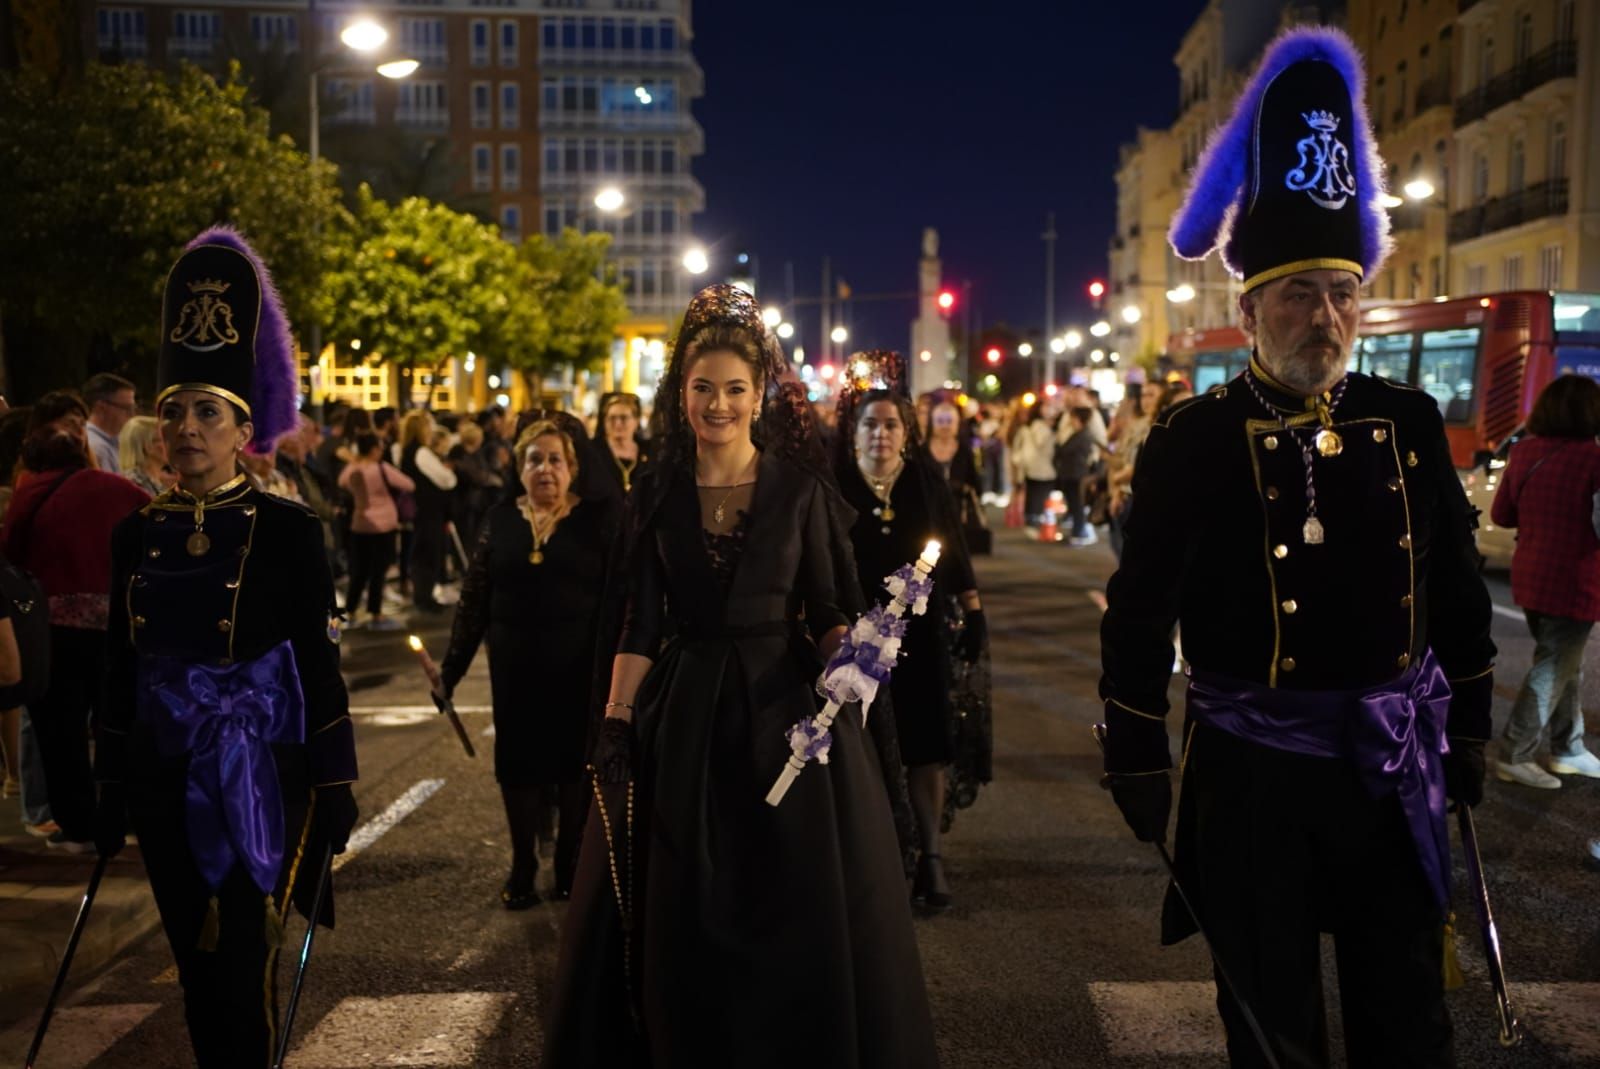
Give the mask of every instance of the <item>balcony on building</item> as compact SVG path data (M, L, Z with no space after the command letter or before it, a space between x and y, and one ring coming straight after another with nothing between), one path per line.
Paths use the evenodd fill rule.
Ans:
M1574 77L1577 71L1578 42L1571 40L1557 42L1535 53L1511 69L1496 76L1456 100L1454 122L1458 128L1475 121L1556 79Z
M1532 184L1517 192L1489 199L1483 203L1452 213L1449 225L1449 240L1453 243L1465 241L1539 219L1566 214L1570 198L1568 192L1569 180L1563 177Z
M1424 225L1426 205L1419 203L1409 201L1388 210L1392 231L1399 232L1420 229Z
M1414 111L1417 116L1434 107L1450 106L1452 102L1451 87L1452 76L1450 72L1442 72L1421 82L1417 87L1415 93Z

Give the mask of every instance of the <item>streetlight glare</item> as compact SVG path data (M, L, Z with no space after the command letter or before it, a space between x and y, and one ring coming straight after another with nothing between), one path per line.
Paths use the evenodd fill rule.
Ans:
M1098 363L1103 362L1106 353L1101 349L1095 349L1090 353L1090 357L1093 362Z
M849 335L847 329L843 326L835 326L830 333L830 340L836 344L842 344L848 340Z
M607 213L619 211L624 205L626 198L622 191L618 187L605 187L596 193L593 202L597 209Z
M1125 323L1132 324L1138 323L1142 317L1142 311L1135 305L1128 305L1123 308L1121 312L1121 317Z
M775 329L778 336L782 339L787 340L793 336L795 332L795 328L793 324L788 322L780 322Z
M1187 283L1183 283L1167 291L1166 296L1170 303L1185 303L1194 299L1196 295L1196 291L1193 286Z
M388 31L381 25L369 18L360 18L347 25L340 33L340 39L348 47L359 52L370 52L382 47L387 41L389 36Z
M777 307L768 306L762 310L761 317L764 325L771 329L775 328L784 321L781 311Z
M695 247L686 251L682 258L682 264L685 270L693 274L703 274L709 269L709 260L706 252L703 248Z
M410 58L394 60L377 65L376 71L382 76L392 80L398 80L408 77L418 69L420 65L419 61Z
M1109 322L1102 320L1093 324L1090 328L1090 333L1095 337L1103 337L1109 334L1112 328Z
M1059 336L1050 340L1049 347L1053 353L1059 355L1065 352L1067 348L1067 342L1065 337Z
M1017 349L1019 355L1024 358L1030 357L1034 350L1032 344L1027 342L1022 342Z
M1401 198L1389 193L1385 193L1380 198L1380 204L1387 209L1392 209L1401 206L1405 201Z
M1076 330L1069 330L1062 336L1066 347L1071 350L1075 350L1082 346L1083 341L1082 334Z
M1415 201L1425 200L1433 196L1436 188L1427 179L1417 178L1406 183L1403 188L1406 197Z

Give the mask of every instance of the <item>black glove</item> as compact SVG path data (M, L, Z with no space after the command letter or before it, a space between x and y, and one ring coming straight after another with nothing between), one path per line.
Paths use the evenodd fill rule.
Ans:
M977 662L982 650L988 639L988 632L985 615L982 609L966 611L964 628L957 640L955 649L958 655L969 664Z
M116 856L125 847L128 818L126 789L122 783L101 783L99 787L94 823L94 842L99 855L108 859Z
M1446 794L1450 800L1475 808L1482 800L1486 766L1484 741L1456 738L1449 738L1450 751L1443 757Z
M608 716L603 721L594 750L592 763L594 771L595 782L602 785L617 785L626 783L631 779L633 770L633 726L631 720Z
M336 855L344 852L350 835L357 822L359 811L354 799L351 784L345 783L315 787L314 823L316 838Z
M1171 779L1167 771L1145 774L1107 774L1104 781L1128 825L1139 841L1146 842L1164 842L1172 801Z

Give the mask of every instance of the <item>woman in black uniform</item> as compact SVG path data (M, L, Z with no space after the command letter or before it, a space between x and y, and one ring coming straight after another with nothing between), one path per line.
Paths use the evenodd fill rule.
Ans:
M544 788L558 785L560 818L555 860L555 897L569 898L588 796L583 776L591 708L591 681L607 559L615 528L611 499L583 500L572 490L579 473L577 443L552 421L531 424L519 438L515 452L524 495L519 501L498 503L487 514L466 576L441 674L447 696L465 674L484 637L488 636L495 743L495 767L510 827L513 865L500 897L507 910L526 909L540 901L533 887L538 865L535 840L543 821Z
M860 585L867 596L887 605L883 579L916 557L931 538L944 547L934 573L935 591L925 615L910 617L899 668L891 675L889 689L921 847L912 900L936 912L948 908L952 900L942 864L940 837L946 786L944 767L955 757L956 710L952 698L951 644L963 659L976 662L986 640L986 627L971 563L945 475L918 446L914 406L900 389L906 378L898 353L876 351L854 355L847 364L852 380L840 399L835 472L846 500L857 512L850 532ZM950 611L954 593L965 618L956 638Z
M821 462L803 393L778 381L785 364L753 297L730 285L706 288L691 301L657 395L664 417L663 455L630 496L618 581L626 597L625 623L610 666L607 707L594 758L598 786L563 935L544 1054L544 1066L660 1066L922 1069L937 1062L930 1016L907 903L889 792L902 787L891 717L862 718L852 705L833 722L830 762L810 764L776 808L763 800L790 755L789 728L819 710L814 681L861 607L846 532L850 518Z
M104 855L119 851L130 820L178 967L192 1043L201 1069L267 1066L277 1040L276 963L290 897L306 912L328 852L341 853L357 815L350 784L357 778L354 740L339 663L334 593L319 520L309 508L256 491L238 466L238 455L253 439L268 445L295 426L296 379L286 321L264 268L238 233L217 227L192 241L168 276L164 304L156 411L178 484L120 523L113 534L107 706L97 745L97 844ZM331 901L320 920L331 925Z
M651 458L648 450L638 437L642 416L642 404L637 394L617 392L603 394L600 399L593 451L606 484L625 497L648 467Z

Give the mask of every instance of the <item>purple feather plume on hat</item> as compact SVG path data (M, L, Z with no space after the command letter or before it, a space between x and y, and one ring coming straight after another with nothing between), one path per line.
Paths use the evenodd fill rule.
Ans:
M248 259L256 271L262 291L260 318L254 345L255 369L252 381L251 419L254 429L251 451L266 452L280 438L298 426L298 373L288 319L267 267L247 240L235 228L216 226L203 231L185 246L185 252L206 245L219 245L236 251Z
M1370 279L1392 249L1389 215L1380 201L1385 190L1384 171L1364 102L1364 65L1358 49L1345 33L1332 27L1308 26L1287 30L1268 45L1260 65L1241 94L1229 119L1212 134L1197 166L1185 201L1173 218L1167 237L1176 255L1186 260L1200 260L1219 248L1225 266L1236 275L1244 275L1233 249L1232 230L1248 189L1246 169L1253 126L1262 97L1273 80L1293 63L1319 59L1332 65L1343 78L1350 90L1354 120L1350 133L1352 162L1361 200L1360 209L1362 260L1366 279Z

